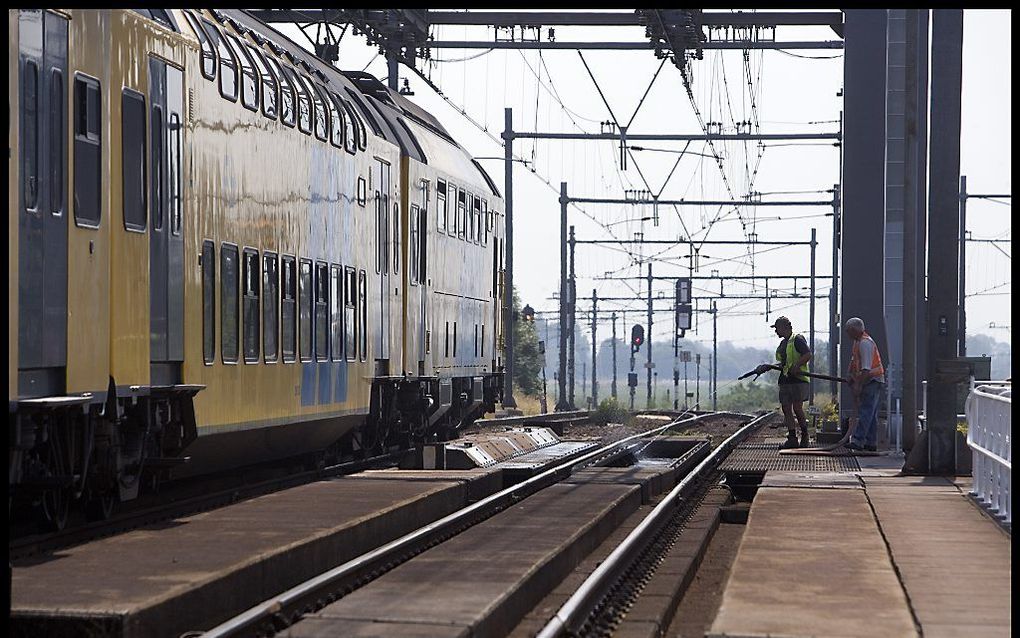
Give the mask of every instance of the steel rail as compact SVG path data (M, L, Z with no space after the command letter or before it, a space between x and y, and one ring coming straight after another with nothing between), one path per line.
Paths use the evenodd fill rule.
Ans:
M486 518L493 513L569 476L575 467L593 463L630 445L637 445L638 440L680 425L691 424L716 414L712 413L674 420L669 423L609 444L545 471L518 484L505 489L327 571L287 590L255 606L205 632L189 634L212 638L255 634L260 627L276 618L293 621L319 601L334 600L338 597L329 593L345 588L349 591L369 581L418 552L417 548L428 547L476 522L476 517Z
M613 585L635 561L654 535L673 513L675 504L705 472L714 469L725 456L755 428L773 414L769 413L755 418L731 436L719 446L695 468L685 476L653 510L613 551L562 606L538 634L538 638L554 638L567 634L575 634L599 602L610 590Z

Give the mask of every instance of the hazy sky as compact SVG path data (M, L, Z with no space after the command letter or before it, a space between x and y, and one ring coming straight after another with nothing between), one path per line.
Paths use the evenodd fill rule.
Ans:
M763 199L828 200L839 173L838 151L830 142L722 143L692 143L681 159L682 142L636 142L650 150L636 151L625 172L618 169L618 148L614 142L517 141L513 150L531 166L514 165L515 281L521 300L539 310L556 310L559 266L559 183L566 180L571 195L620 198L624 189L649 187L672 199L731 199L757 190ZM515 130L600 132L600 122L611 119L577 51L434 50L433 63L421 66L446 97L439 96L406 67L400 71L415 94L412 99L434 114L469 151L479 157L502 157L503 107L512 107ZM692 93L703 122L721 122L724 132L734 132L736 122L756 122L761 133L837 131L841 108L842 58L841 50L799 50L788 53L770 51L705 51L703 60L694 62ZM1011 12L967 10L964 19L962 173L968 175L970 192L1011 193ZM656 226L651 206L582 205L568 211L579 239L633 239L638 232L648 239L674 240L681 235L710 240L741 240L755 232L760 241L807 241L814 227L818 237L817 274L831 274L832 220L829 207L744 207L739 214L716 207L660 207ZM600 310L628 310L627 323L644 322L644 302L633 299L648 283L595 279L645 274L651 258L654 275L677 276L687 272L689 258L687 245L577 246L578 306L585 310L594 287L601 297L626 297L626 301L600 303ZM1008 341L1010 330L990 327L1011 325L1011 244L968 244L968 329ZM586 51L583 55L617 118L626 124L661 63L650 50L638 51ZM810 266L808 247L705 245L700 248L696 275L808 275ZM677 69L667 61L630 127L632 133L698 133L702 130ZM774 344L763 299L719 301L719 339L759 346ZM968 226L975 238L1011 239L1010 205L971 199ZM348 33L342 40L339 66L385 77L385 60L359 36ZM642 27L556 27L556 40L645 40ZM768 319L784 313L806 334L809 303L803 298L770 301ZM435 29L435 39L493 39L492 28L444 27ZM828 27L779 28L776 40L836 39ZM763 295L763 282L726 283L729 295ZM827 334L828 301L818 299L816 330L823 339ZM654 339L669 339L672 316L657 314ZM503 161L482 159L483 164L502 190ZM703 314L692 339L711 340L710 315ZM792 279L771 281L770 290L786 296L794 291ZM664 307L673 293L670 281L652 285ZM718 282L695 282L695 296L718 292ZM818 279L818 294L828 293L830 279ZM297 41L308 44L295 28L283 29ZM802 296L808 293L807 277L796 282ZM723 158L722 170L711 156L713 152Z

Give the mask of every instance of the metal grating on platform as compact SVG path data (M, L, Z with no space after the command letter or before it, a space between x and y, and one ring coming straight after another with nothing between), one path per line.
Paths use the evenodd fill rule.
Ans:
M776 439L772 440L766 439L762 440L759 440L747 442L739 446L739 449L773 450L778 451L781 445L786 439Z
M779 455L778 448L764 449L741 446L732 452L719 468L722 472L757 472L778 471L801 472L854 472L860 470L860 465L854 456L809 456Z

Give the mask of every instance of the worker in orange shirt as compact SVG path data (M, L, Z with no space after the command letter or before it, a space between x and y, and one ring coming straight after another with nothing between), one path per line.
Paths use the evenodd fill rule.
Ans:
M847 320L844 325L846 333L853 341L851 359L849 365L848 376L852 391L858 406L858 423L852 434L847 446L851 450L877 451L877 440L878 410L885 381L884 370L877 345L865 330L864 322L860 318L854 317Z

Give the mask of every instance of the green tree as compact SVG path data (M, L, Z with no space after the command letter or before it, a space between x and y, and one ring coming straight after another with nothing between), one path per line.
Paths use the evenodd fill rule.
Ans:
M748 413L760 410L773 410L778 404L778 393L776 384L765 385L751 382L745 383L739 382L726 393L719 397L718 406L720 410Z
M526 320L520 312L521 307L519 298L515 289L513 297L513 309L514 363L513 380L515 388L527 396L541 396L541 378L542 356L539 352L539 340L535 322Z

